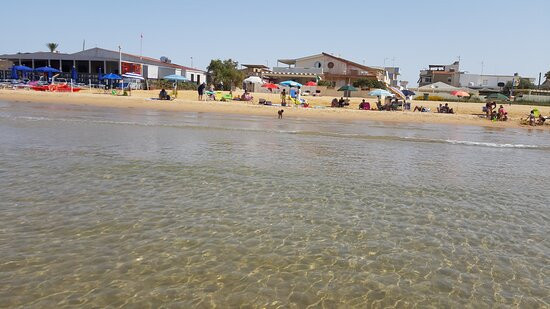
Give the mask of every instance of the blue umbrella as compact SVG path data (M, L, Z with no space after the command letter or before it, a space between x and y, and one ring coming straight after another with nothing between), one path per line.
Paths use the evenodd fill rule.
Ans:
M103 68L99 67L98 72L98 79L100 82L103 78L102 69Z
M122 77L116 74L112 73L105 75L101 78L103 79L112 80L121 80L122 78Z
M287 81L286 81L279 83L279 84L283 86L294 87L302 87L302 84L299 83L291 80Z
M14 66L14 67L16 71L29 72L33 71L33 69L29 67L22 65L17 65L19 66Z
M187 81L189 80L185 77L180 75L174 74L172 75L170 75L163 77L163 79L173 81Z
M50 67L40 67L33 70L36 72L47 73L49 78L51 78L53 73L57 73L61 72L57 69Z
M403 89L405 90L402 90L402 93L406 96L412 96L416 95L415 92L412 91L407 89Z
M78 77L77 71L75 67L73 66L71 70L71 79L75 82L77 81Z
M19 79L18 72L17 74L16 66L13 66L11 72L11 79Z
M369 96L392 96L394 95L390 92L386 90L381 89L377 89L370 92L369 91Z

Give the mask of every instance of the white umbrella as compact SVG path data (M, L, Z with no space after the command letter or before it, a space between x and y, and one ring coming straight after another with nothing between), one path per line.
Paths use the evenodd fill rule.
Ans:
M249 77L245 79L244 78L244 82L253 83L258 83L263 84L263 80L260 77L256 76L251 76Z
M144 79L140 74L134 73L126 73L122 75L122 77L132 79L144 80Z

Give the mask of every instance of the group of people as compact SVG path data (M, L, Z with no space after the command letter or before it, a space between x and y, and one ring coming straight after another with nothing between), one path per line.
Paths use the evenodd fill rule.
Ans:
M487 102L484 108L483 109L486 114L486 118L493 121L507 121L508 119L508 114L507 112L501 104L497 111L497 108L496 110L497 104L496 102Z
M453 108L450 108L448 104L449 103L445 103L445 105L439 104L439 108L438 106L437 111L439 113L443 113L454 114Z
M344 99L342 96L340 99L334 98L331 102L331 107L344 107L348 105L349 105L349 101Z

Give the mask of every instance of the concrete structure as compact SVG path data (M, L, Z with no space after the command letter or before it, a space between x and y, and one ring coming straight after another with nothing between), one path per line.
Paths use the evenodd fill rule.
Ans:
M418 82L419 87L420 87L438 82L442 82L456 87L460 87L460 79L459 62L457 61L452 64L448 65L429 65L428 69L421 70Z
M386 71L387 77L389 81L390 86L396 87L400 87L399 82L400 68L398 67L385 67L384 70Z
M187 67L172 63L168 58L164 57L157 59L125 53L99 48L93 48L70 54L55 52L41 52L8 54L0 55L0 59L8 60L19 65L25 65L32 68L47 66L59 69L63 72L61 77L69 77L72 67L76 68L79 74L79 78L81 82L88 82L88 80L96 82L99 69L100 67L103 74L111 73L122 74L131 72L140 74L147 79L162 79L165 75L177 74L187 77L191 82L200 83L206 81L206 72L198 69Z
M365 78L370 79L376 79L380 81L387 81L384 69L371 67L359 64L352 61L331 55L327 53L320 54L294 59L279 59L277 63L282 63L287 65L287 67L274 67L273 72L264 74L264 76L275 80L293 79L299 82L315 81L317 79L333 82L335 87L340 87L347 84L351 84L356 80Z
M246 77L251 76L256 76L263 77L263 74L272 72L268 67L264 65L252 64L244 64L241 66L245 68L240 70L244 73Z
M460 75L459 79L460 81L460 87L478 88L482 88L497 89L503 87L498 85L501 83L506 84L507 82L511 82L515 79L513 75L491 75L469 74L464 73ZM534 78L527 78L533 83L537 80Z

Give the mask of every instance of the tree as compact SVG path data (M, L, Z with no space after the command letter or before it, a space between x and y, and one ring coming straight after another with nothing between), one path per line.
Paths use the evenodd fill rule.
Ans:
M537 87L527 78L520 78L519 81L519 85L513 87L515 89L534 89ZM502 93L507 95L510 94L510 90L512 89L512 85L512 81L508 81L503 88Z
M47 43L46 46L51 50L49 51L53 53L56 50L59 45L58 43Z
M207 68L209 80L209 84L210 83L217 87L220 85L223 85L223 90L231 90L232 87L236 87L241 86L244 79L244 73L238 70L238 62L234 61L231 59L223 60L217 59L213 59Z
M361 78L363 79L359 79L354 82L353 81L353 86L359 88L375 88L386 89L386 84L376 79Z
M546 79L546 80L550 80L550 71L549 71L547 72L546 72L544 76Z

